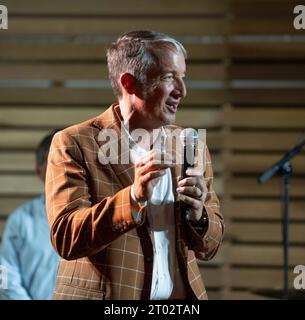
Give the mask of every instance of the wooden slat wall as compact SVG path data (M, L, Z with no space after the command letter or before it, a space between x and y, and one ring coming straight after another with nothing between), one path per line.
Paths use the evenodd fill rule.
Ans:
M278 179L273 179L263 186L257 184L256 176L277 160L281 155L295 144L305 126L305 90L295 81L305 80L305 41L292 38L305 33L293 29L292 10L297 1L273 0L203 0L131 1L31 0L2 0L9 10L9 29L0 33L0 234L7 217L15 207L42 191L42 186L34 174L34 151L40 139L52 128L68 126L99 114L114 100L107 77L105 55L106 45L122 32L138 28L153 29L172 34L182 40L188 51L187 78L188 95L177 117L178 124L198 128L207 128L207 141L212 152L215 174L215 187L222 200L223 211L226 217L226 238L220 251L212 261L199 263L211 298L245 298L262 299L266 297L253 294L254 289L268 289L282 286L282 265L280 206L280 187ZM294 175L292 183L290 265L305 264L305 190L304 186L305 156L305 152L293 160ZM278 81L285 81L281 88L275 87Z
M279 289L283 287L283 264L281 206L280 196L281 192L281 182L279 178L273 178L263 185L258 185L257 176L281 158L283 154L297 143L305 126L305 105L304 88L296 88L305 79L304 40L294 40L291 36L305 35L304 31L298 32L293 29L293 9L297 2L289 1L231 0L229 10L232 21L230 38L228 43L229 59L227 71L231 84L229 102L225 108L224 123L226 134L224 138L225 168L225 212L227 220L227 242L224 277L226 281L223 298L265 298L254 294L256 290ZM291 183L290 223L289 276L289 287L293 290L293 266L300 264L305 265L305 161L304 152L292 161L293 169L293 177Z

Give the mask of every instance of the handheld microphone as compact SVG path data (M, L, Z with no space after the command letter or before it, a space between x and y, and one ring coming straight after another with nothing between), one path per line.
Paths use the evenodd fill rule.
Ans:
M195 165L195 157L196 149L198 142L198 134L196 130L192 128L187 128L183 130L182 131L180 135L180 140L183 147L183 154L182 175L182 179L186 178L187 176L186 172L189 167L193 168ZM180 206L184 219L189 220L190 220L189 205L188 205L181 201Z

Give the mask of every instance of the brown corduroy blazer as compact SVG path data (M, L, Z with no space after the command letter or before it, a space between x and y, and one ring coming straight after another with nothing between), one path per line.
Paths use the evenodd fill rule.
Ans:
M57 273L57 283L53 299L150 299L153 259L153 248L150 233L147 227L146 211L144 207L135 208L130 196L130 190L134 177L134 164L101 164L99 151L102 144L99 134L104 128L112 128L120 137L120 114L118 105L113 105L98 117L60 131L54 136L49 154L46 181L46 204L48 217L51 228L51 242L62 258ZM209 260L216 254L223 237L224 227L223 218L220 212L218 199L212 187L213 175L210 157L207 151L205 166L205 180L209 191L204 204L209 220L208 229L204 235L200 236L189 222L182 220L178 202L175 202L176 242L177 258L185 286L188 299L208 299L196 259ZM132 209L138 210L143 216L143 222L139 225L133 220ZM172 170L174 184L173 189L176 200L176 176L180 175L181 165ZM123 139L119 139L119 146Z

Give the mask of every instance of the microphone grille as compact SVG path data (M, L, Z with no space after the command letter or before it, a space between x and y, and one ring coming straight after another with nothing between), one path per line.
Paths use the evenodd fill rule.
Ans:
M198 140L198 134L196 130L192 128L186 128L182 130L180 134L180 140L183 146L189 145L189 144L193 145L197 144Z

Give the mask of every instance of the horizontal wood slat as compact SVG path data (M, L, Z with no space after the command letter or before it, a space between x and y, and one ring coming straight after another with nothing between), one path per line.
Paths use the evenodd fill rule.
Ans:
M265 184L259 184L256 177L250 178L238 178L234 177L231 181L227 182L226 187L226 193L233 196L245 196L249 197L254 196L260 197L273 196L280 196L281 192L281 180L278 178L273 178ZM298 197L305 197L305 190L304 186L305 182L305 177L304 179L300 178L293 178L291 182L291 186L290 195Z
M100 107L72 106L68 107L64 106L60 107L44 106L33 108L29 107L15 106L13 107L4 107L0 108L0 126L27 127L35 128L36 127L57 127L61 128L69 126L97 116L106 110L106 108ZM204 128L221 126L223 122L222 111L215 109L208 109L208 110L191 107L181 107L177 113L177 124L187 127Z
M223 296L223 294L221 290L219 289L221 288L213 288L207 287L208 292L208 296L209 300L221 300Z
M35 168L35 156L34 152L0 152L0 171L14 171L14 172L18 171L25 172L25 171L34 172Z
M259 294L254 293L256 292L251 292L248 290L242 289L238 290L236 289L231 291L225 292L219 297L218 299L216 295L216 299L221 300L219 299L228 300L275 300L275 298L271 297L269 297Z
M176 120L176 124L185 127L190 127L202 129L218 127L221 127L223 123L223 114L221 110L217 109L210 110L206 110L202 109L189 107L185 106L180 108L177 113Z
M242 222L235 222L231 224L230 229L227 234L232 240L240 242L259 242L257 243L275 242L282 243L282 224L278 222L267 223L267 222L256 223ZM301 223L289 223L289 243L298 243L305 244L305 223Z
M241 245L233 244L228 250L227 255L228 253L227 260L228 262L234 265L254 266L270 266L283 267L283 250L282 245ZM293 267L296 265L301 264L305 265L305 261L304 248L296 246L290 246L289 251L289 265Z
M238 288L240 289L234 288L232 292L224 293L221 297L221 299L238 300L263 300L276 301L283 300L283 285L276 288L248 288L250 289L242 288ZM305 296L304 291L296 289L292 287L289 287L289 300L304 300ZM293 283L293 277L290 282ZM296 277L296 275L293 276Z
M291 10L284 18L275 16L259 17L236 17L232 21L230 25L230 29L229 33L233 35L284 35L293 35L300 34L299 30L294 29L293 22L293 16Z
M187 51L187 61L191 60L212 59L223 59L228 55L228 51L227 44L225 43L216 44L212 43L184 43L184 45Z
M211 105L224 103L228 98L228 93L226 89L188 89L186 98L182 101L182 105L191 104L201 105L206 104Z
M291 149L298 141L300 137L300 133L282 132L231 132L225 136L225 145L232 150L249 150L247 151L256 150L260 150L260 153L262 150L273 151L287 151Z
M20 106L18 107L12 107L0 108L0 126L7 127L26 127L33 128L37 127L40 128L44 127L49 128L55 127L62 128L78 123L97 116L107 109L104 107L87 107L85 106L81 107L77 106L67 107L64 106L60 107L52 108L52 106L42 106L39 108L24 107Z
M44 61L48 60L59 61L67 61L71 62L85 60L106 60L106 50L108 46L107 44L98 44L88 43L84 44L74 43L29 43L0 43L0 59L8 61L14 61L18 60L25 61ZM200 43L183 43L187 51L188 61L192 60L213 59L223 59L227 53L226 44Z
M218 288L222 286L223 282L223 281L220 270L217 268L200 268L200 271L204 282L207 287Z
M9 61L23 60L36 61L54 60L55 61L68 60L71 62L83 60L105 60L106 56L106 50L109 45L103 44L94 44L90 43L86 44L70 43L0 43L0 59Z
M7 64L1 65L1 69L0 80L20 80L24 79L33 80L41 79L50 80L108 80L108 73L106 65L104 63L67 65L67 64L53 64L17 64L11 65ZM305 65L298 64L265 65L257 64L251 65L234 65L230 68L228 76L233 79L290 80L301 80L305 79ZM204 64L200 65L188 65L187 70L187 80L199 80L220 81L226 79L226 69L224 65L220 64ZM100 57L105 59L105 56Z
M283 154L274 155L254 154L232 154L227 160L226 164L226 168L232 172L245 173L261 173L263 172L272 165L278 161L282 158ZM293 168L293 173L300 173L305 174L305 155L300 154L292 159L291 163Z
M264 106L269 103L272 104L287 104L290 106L293 104L299 104L303 105L305 100L305 90L302 88L298 89L292 88L294 89L286 88L276 88L278 89L270 88L258 89L252 88L254 89L231 89L230 94L229 101L234 104L244 104L246 103L254 105L263 104Z
M256 269L245 269L239 268L237 269L232 269L230 272L230 280L232 287L241 288L249 288L250 292L256 289L270 288L277 289L283 288L283 282L284 276L282 270ZM289 273L289 288L293 288L293 281L296 275L291 271Z
M70 16L75 15L79 16L96 15L137 15L159 15L163 16L180 15L222 14L226 11L226 1L220 0L216 2L211 0L190 0L186 2L182 0L171 0L163 1L159 0L152 2L148 0L143 0L139 1L135 0L130 0L127 2L120 0L108 0L104 1L96 0L88 0L85 2L81 0L54 0L51 2L47 0L27 0L26 2L15 0L8 0L11 15L42 15L40 14L63 16L63 15Z
M108 16L103 18L72 18L68 17L64 18L56 17L56 19L47 17L43 18L29 17L30 18L18 17L14 17L10 18L10 26L6 31L6 35L43 35L48 36L52 35L71 36L82 36L86 35L105 36L112 36L116 38L118 35L122 34L128 30L139 30L148 29L158 31L176 36L199 35L225 35L228 31L227 22L221 18L200 17L186 18L149 18L137 17L133 18L127 17L113 18Z
M248 15L255 16L281 16L286 17L293 13L293 7L301 3L297 0L288 0L290 1L282 0L273 0L269 1L259 0L251 0L247 1L241 0L229 0L229 10L236 16Z
M103 104L109 104L109 105L115 101L113 93L111 89L105 89L101 88L97 89L93 89L57 88L0 88L0 103L5 104L9 103L13 103L40 104L64 104L64 103L76 105L79 104L92 104L96 105Z
M100 105L106 107L116 101L116 100L111 89L104 89L100 88L98 89L54 88L4 88L0 88L0 104L20 104L18 103L27 104L66 104L74 105L81 104L89 104ZM223 89L189 89L186 97L182 102L183 105L192 104L197 105L201 105L205 104L210 105L223 103L227 98L227 92Z
M224 114L225 124L232 127L245 128L305 128L305 109L301 109L291 108L283 110L283 109L272 108L265 107L267 108L244 108L232 109Z
M281 206L281 200L262 200L236 199L226 204L225 209L225 213L232 219L261 219L259 220L268 219L273 219L280 220L281 218L282 207ZM296 219L305 221L305 200L301 201L295 201L291 200L289 207L289 215L290 219Z
M6 64L6 65L1 66L1 72L0 79L3 80L25 80L23 79L30 80L97 80L108 79L108 75L106 65L104 64L85 65L85 64L68 65L56 64L43 65L25 64L18 64L10 65Z
M0 208L0 216L2 220L6 219L9 214L10 214L17 208L26 202L32 199L32 196L28 196L24 195L26 196L12 197L4 197L0 198L1 207Z
M105 63L87 64L80 64L80 63L72 65L54 63L50 64L8 64L0 65L1 71L0 76L0 80L75 80L108 80L108 71ZM206 64L204 65L189 65L187 69L187 79L190 80L225 80L225 67L221 64Z
M301 89L284 89L233 89L229 90L221 89L189 89L186 98L183 100L184 104L221 104L227 101L237 104L251 103L256 105L261 104L266 105L267 103L274 104L303 104L305 100L305 90ZM111 89L100 89L52 88L25 88L0 88L0 103L43 103L48 104L52 103L87 104L113 103L114 97Z
M27 150L34 150L38 145L42 138L47 135L50 131L45 129L43 131L42 129L33 131L34 130L28 130L0 129L0 148L5 149L12 150L16 149Z
M284 89L233 89L229 90L221 89L189 89L186 97L183 101L184 104L194 104L198 105L207 104L221 104L227 101L231 101L236 104L243 104L248 103L257 105L260 104L266 105L267 103L274 104L303 104L305 100L305 90L301 89ZM114 97L111 89L105 89L101 88L97 89L61 88L7 88L0 88L0 103L43 103L48 104L52 103L87 104L113 103Z
M231 43L228 45L230 54L232 58L255 59L284 59L299 58L304 59L305 53L305 46L304 42L291 42L284 41L280 42L245 42Z
M231 79L256 80L260 79L261 80L305 80L305 64L292 64L294 63L286 64L282 62L277 64L261 64L257 63L249 64L235 64L230 66L228 72L230 80Z
M33 196L43 192L43 185L41 181L34 175L18 175L0 174L0 192L1 196L8 195L22 195Z

